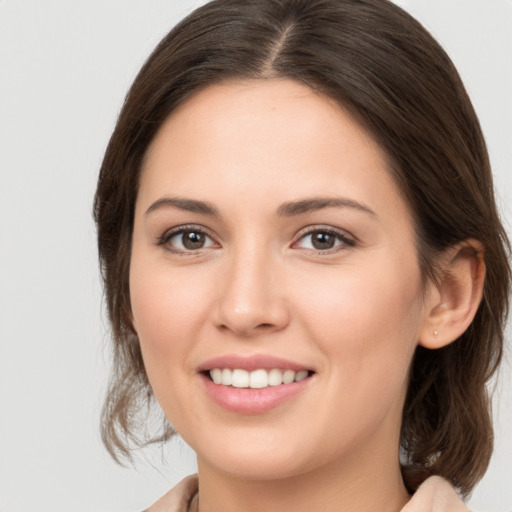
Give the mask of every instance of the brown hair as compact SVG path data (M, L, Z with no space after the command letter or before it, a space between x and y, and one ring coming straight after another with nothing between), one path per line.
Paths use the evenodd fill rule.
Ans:
M437 351L418 347L412 364L410 384L404 409L401 445L407 460L404 474L411 491L430 474L440 474L454 483L466 495L485 472L492 450L492 424L486 384L500 362L509 290L508 241L497 214L489 161L480 125L456 69L444 51L418 22L388 0L214 0L185 18L160 43L141 70L129 92L109 144L101 168L94 207L100 260L113 339L114 363L112 378L102 417L102 438L113 457L129 456L129 447L171 437L172 427L163 422L163 430L152 437L138 436L152 398L137 338L132 327L128 277L134 209L141 166L146 150L164 121L177 106L201 88L223 80L279 77L297 80L349 107L386 151L392 163L391 171L415 217L419 261L425 277L434 278L436 253L470 237L480 240L485 249L486 276L483 299L472 325L457 341Z

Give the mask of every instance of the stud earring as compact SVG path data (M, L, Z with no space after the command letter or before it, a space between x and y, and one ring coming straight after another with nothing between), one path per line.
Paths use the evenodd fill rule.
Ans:
M437 338L438 336L438 331L436 330L435 329L433 334L434 338Z

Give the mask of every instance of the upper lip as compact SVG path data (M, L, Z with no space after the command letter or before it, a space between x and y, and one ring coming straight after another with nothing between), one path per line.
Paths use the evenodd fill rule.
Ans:
M268 370L277 368L277 369L298 371L305 370L311 371L311 368L299 363L289 360L269 355L262 354L250 355L228 354L209 359L201 364L198 368L198 372L205 372L216 368L243 369L249 371L253 371L259 369L264 369Z

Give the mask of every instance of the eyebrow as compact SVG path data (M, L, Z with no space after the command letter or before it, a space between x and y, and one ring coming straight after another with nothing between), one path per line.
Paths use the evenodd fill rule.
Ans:
M288 217L300 215L327 208L350 208L355 209L376 217L378 215L367 206L351 199L340 197L316 197L293 201L283 203L277 210L277 216L282 217ZM152 203L145 213L147 215L154 211L161 209L173 208L185 211L202 214L214 217L220 217L220 213L216 207L210 203L198 200L181 198L163 197Z
M377 217L377 214L367 206L351 199L340 197L319 197L317 198L309 198L301 200L288 202L283 203L277 210L277 215L281 217L286 217L299 215L327 208L350 208L358 210L371 215Z
M163 197L152 203L150 207L146 210L145 215L157 210L162 209L173 208L185 211L207 215L214 217L220 217L219 212L217 208L211 204L206 202L191 199L179 198Z

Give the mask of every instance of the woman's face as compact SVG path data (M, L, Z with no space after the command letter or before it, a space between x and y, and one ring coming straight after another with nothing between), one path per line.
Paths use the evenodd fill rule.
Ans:
M410 212L390 176L385 155L364 129L336 103L300 84L285 79L214 85L196 94L170 116L151 145L143 169L136 207L130 275L130 288L134 327L139 335L144 361L152 389L173 427L197 452L199 463L232 474L254 478L279 478L350 461L372 461L376 457L397 459L401 414L407 385L409 364L427 316Z

